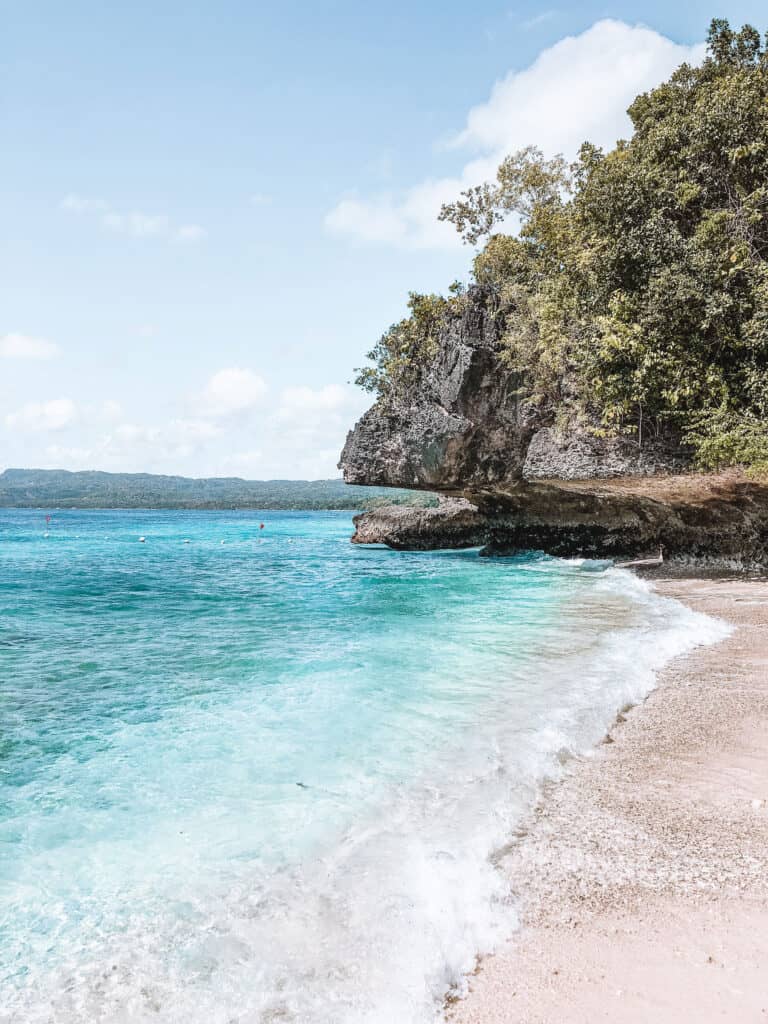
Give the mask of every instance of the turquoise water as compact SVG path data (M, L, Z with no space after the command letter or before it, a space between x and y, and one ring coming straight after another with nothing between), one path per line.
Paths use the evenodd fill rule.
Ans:
M489 858L530 806L543 777L557 773L564 752L593 744L619 705L646 694L661 663L711 635L710 622L656 596L627 573L530 555L506 560L480 559L475 552L406 554L349 545L349 513L58 512L0 511L0 1020L18 1022L329 1022L393 1024L434 1020L444 990L515 924L515 910Z

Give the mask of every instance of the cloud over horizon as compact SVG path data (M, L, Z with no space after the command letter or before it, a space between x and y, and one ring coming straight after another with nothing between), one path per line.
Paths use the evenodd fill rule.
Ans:
M260 404L268 389L263 378L250 369L234 367L220 370L209 379L201 397L200 409L205 414L215 417L224 417L251 409Z
M31 336L20 333L11 332L0 336L0 357L7 359L34 360L48 360L58 355L60 351L59 346L55 343L43 338Z
M239 475L254 478L291 477L313 479L339 476L335 465L348 428L369 403L369 397L353 388L332 383L315 388L299 384L273 392L260 374L247 367L228 367L213 373L200 391L180 398L178 412L148 423L126 417L119 403L109 400L81 407L69 399L30 402L4 416L4 427L19 439L49 433L51 441L34 460L36 468L89 469L129 472L140 471L205 476Z
M680 63L699 63L705 54L704 44L681 46L650 28L605 18L577 36L566 37L544 50L528 68L511 71L493 86L489 99L469 110L465 126L447 148L463 150L473 155L457 175L427 179L399 194L385 193L369 197L349 196L341 199L326 215L325 226L331 233L364 242L388 244L411 249L454 248L462 244L452 226L436 221L442 204L454 200L465 189L493 178L500 161L507 155L533 143L550 156L560 153L573 158L586 139L607 149L632 132L626 110L635 96L661 83Z
M12 429L37 432L50 431L59 431L72 424L78 416L78 410L75 402L68 398L59 398L42 402L29 402L14 412L8 413L5 418L6 426Z
M166 214L152 215L139 211L119 212L113 209L110 203L102 199L84 197L74 194L69 194L60 202L60 209L75 214L95 217L102 227L115 233L137 238L158 238L181 243L192 243L204 239L207 233L204 228L197 224L189 224L175 225Z

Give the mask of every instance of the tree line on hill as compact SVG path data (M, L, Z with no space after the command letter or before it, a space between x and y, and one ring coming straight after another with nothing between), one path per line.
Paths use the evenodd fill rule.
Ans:
M248 481L237 478L212 478L202 479L146 474L128 474L90 471L74 472L59 470L7 469L0 476L0 507L231 509L242 508L297 510L316 510L331 509L352 510L367 509L385 504L436 505L436 496L403 490L345 485L341 479L305 481L295 480Z

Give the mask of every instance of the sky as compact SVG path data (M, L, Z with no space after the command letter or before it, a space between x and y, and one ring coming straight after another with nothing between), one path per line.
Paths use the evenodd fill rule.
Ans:
M663 81L682 61L698 61L711 17L768 28L763 3L641 3L427 2L298 2L135 0L131 3L0 1L0 466L136 471L259 479L332 477L346 432L371 401L350 382L371 345L404 312L409 291L444 291L454 279L467 279L472 253L435 214L464 188L491 177L502 156L530 143L571 157L585 138L607 147L630 132L625 109L635 95Z

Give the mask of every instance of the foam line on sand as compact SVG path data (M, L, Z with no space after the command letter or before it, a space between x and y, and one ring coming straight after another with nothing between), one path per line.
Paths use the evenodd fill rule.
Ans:
M546 793L529 822L500 858L514 899L523 906L523 928L493 956L484 959L469 982L468 998L447 1003L446 1018L453 1024L573 1024L613 1021L623 1024L679 1024L684 1021L768 1022L768 582L759 580L671 579L656 581L658 592L734 624L730 637L673 662L662 674L657 688L643 705L621 714L606 741L591 756L577 760L565 778Z

